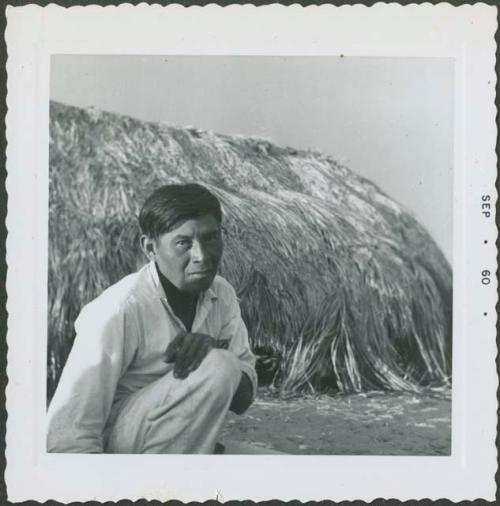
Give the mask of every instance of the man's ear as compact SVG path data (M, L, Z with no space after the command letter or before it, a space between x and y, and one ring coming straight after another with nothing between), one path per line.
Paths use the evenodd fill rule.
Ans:
M146 235L142 235L140 239L141 247L145 255L146 255L149 260L154 260L156 256L155 251L155 240Z

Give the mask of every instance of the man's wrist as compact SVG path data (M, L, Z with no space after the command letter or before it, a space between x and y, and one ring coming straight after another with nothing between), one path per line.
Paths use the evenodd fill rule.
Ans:
M229 345L229 341L228 340L216 339L212 339L212 348L216 349L220 349L227 350Z

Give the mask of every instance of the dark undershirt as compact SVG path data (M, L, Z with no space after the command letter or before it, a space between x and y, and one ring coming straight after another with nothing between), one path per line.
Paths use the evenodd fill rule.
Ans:
M176 316L182 321L185 326L187 331L190 332L195 317L198 295L193 294L180 290L167 279L161 272L156 263L155 264L157 272L168 302Z

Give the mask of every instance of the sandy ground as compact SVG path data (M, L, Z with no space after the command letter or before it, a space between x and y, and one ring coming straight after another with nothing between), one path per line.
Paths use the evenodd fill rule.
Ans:
M291 454L368 455L449 455L451 450L451 402L449 394L424 394L371 392L362 394L308 397L281 401L265 390L260 390L258 398L248 411L242 416L230 415L223 439L229 448L232 444L250 443L258 448L266 448Z

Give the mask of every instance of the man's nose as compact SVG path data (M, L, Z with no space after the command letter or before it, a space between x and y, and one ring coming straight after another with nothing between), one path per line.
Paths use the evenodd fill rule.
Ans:
M193 262L202 263L204 262L207 256L206 251L202 244L198 241L194 241L191 248L191 259Z

